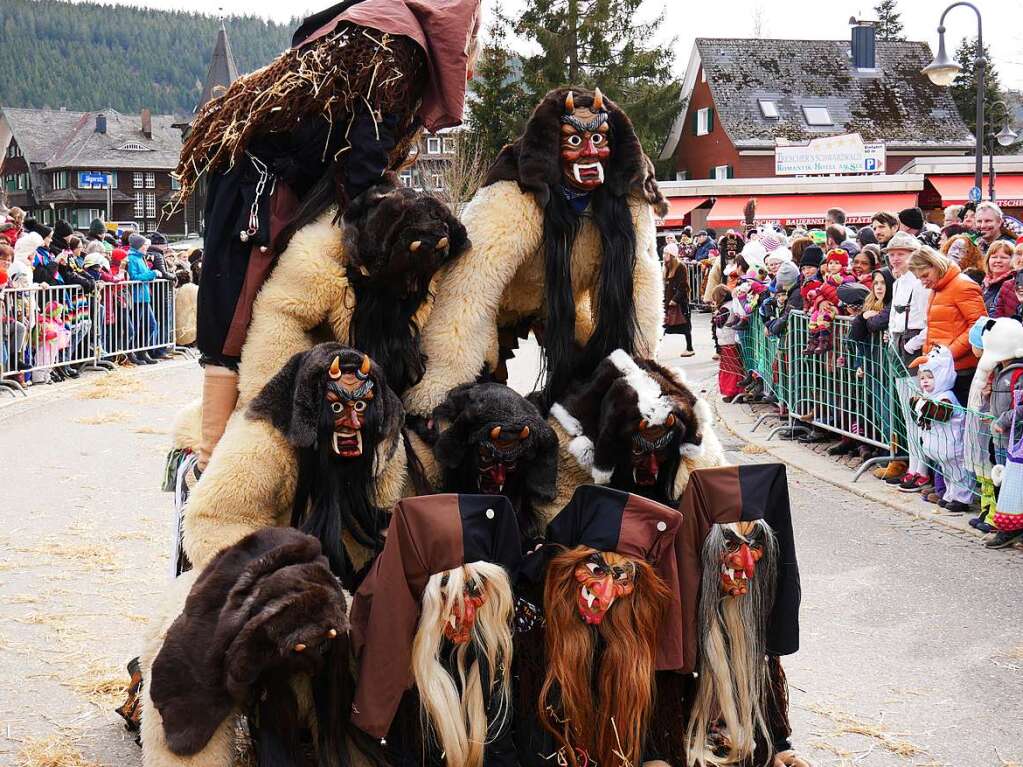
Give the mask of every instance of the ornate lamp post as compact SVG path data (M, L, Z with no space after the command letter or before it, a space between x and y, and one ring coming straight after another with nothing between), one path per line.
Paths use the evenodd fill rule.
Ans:
M993 133L994 122L992 118L992 131L988 134L989 146L989 192L988 197L992 202L996 202L995 189L994 146L996 140L1000 146L1007 147L1012 145L1018 137L1009 125L1010 117L1008 106L1004 100L998 100L992 104L993 110L998 107L1002 114L1003 126L997 134Z

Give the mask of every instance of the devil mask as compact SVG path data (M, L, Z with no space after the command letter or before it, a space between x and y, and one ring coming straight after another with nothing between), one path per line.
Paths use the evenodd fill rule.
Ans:
M375 477L384 464L392 459L401 442L400 433L405 418L400 401L387 385L383 372L366 354L331 342L294 356L252 402L246 417L270 421L298 452L299 475L293 503L292 524L319 539L332 568L349 589L355 585L356 573L342 543L344 538L372 552L378 549L385 513L375 506Z
M595 551L576 565L574 572L575 579L581 584L579 596L577 601L580 615L586 624L599 625L615 600L632 594L635 587L637 568L636 562L613 552L599 552Z
M550 426L543 420L535 406L509 387L491 382L456 387L434 411L433 418L440 432L433 452L444 471L444 491L467 492L504 495L510 499L518 512L524 534L533 534L532 507L535 502L552 500L556 495L557 438Z
M573 93L569 92L565 99L565 113L561 118L561 165L565 184L585 192L591 191L602 184L605 178L605 170L611 156L610 130L608 114L604 107L603 96L599 89L595 90L591 106L577 108Z

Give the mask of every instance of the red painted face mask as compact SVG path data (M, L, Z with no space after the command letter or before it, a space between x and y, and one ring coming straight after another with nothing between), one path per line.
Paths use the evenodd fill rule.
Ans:
M677 430L678 420L674 414L669 414L663 425L649 426L646 420L641 420L632 441L631 463L634 483L641 487L649 487L656 484L660 473L661 467L668 459Z
M465 585L463 598L461 602L455 601L452 607L452 611L444 625L444 636L453 643L460 645L468 643L471 637L478 611L486 603L486 596L475 582L470 582Z
M758 536L758 526L753 522L740 522L724 525L725 549L721 556L721 573L722 591L725 596L735 597L747 595L749 589L749 581L754 577L757 562L762 558L764 551L762 538Z
M366 421L366 412L375 396L373 389L374 385L370 377L371 361L365 354L359 368L353 371L345 372L340 369L339 357L335 357L329 370L325 398L333 417L333 431L330 438L333 453L341 458L359 458L363 451L362 430Z
M608 115L604 108L603 98L598 89L595 93L593 106L588 108L576 108L573 94L569 93L565 103L565 113L561 119L561 135L560 152L562 171L565 183L571 187L584 192L592 191L604 183L606 167L612 154L609 132Z
M502 494L511 478L515 476L518 470L518 458L522 453L530 432L529 427L525 426L520 429L495 426L489 431L489 438L478 444L478 491L485 494Z
M634 563L624 556L611 552L595 552L582 561L575 569L576 580L581 584L577 604L581 618L589 625L599 625L615 600L632 594L635 586L636 569Z

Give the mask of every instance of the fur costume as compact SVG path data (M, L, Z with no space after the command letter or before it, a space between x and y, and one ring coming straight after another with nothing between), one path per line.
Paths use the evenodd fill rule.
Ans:
M694 471L681 503L683 528L677 541L680 570L685 655L684 671L698 671L694 677L667 679L657 706L669 708L676 719L659 709L656 739L672 765L806 765L791 749L786 680L778 657L796 652L800 643L798 615L801 593L784 464L757 464ZM679 698L685 700L684 711L676 709Z
M559 436L558 494L554 502L545 506L542 513L549 520L568 502L577 486L588 483L605 484L674 506L686 488L692 469L725 465L723 449L713 430L711 408L687 387L682 371L666 368L653 360L633 358L619 349L604 360L589 379L576 383L552 409L548 421Z
M423 469L425 486L410 482L422 494L433 492L485 493L506 496L515 508L523 538L528 540L542 533L543 522L537 515L539 505L552 502L556 493L558 441L554 431L543 419L534 405L509 387L494 382L457 386L433 412L434 431L426 436L426 441L414 436L412 443L416 458ZM410 465L409 474L413 475L415 468Z
M219 554L193 583L181 615L171 625L149 676L150 717L159 715L164 737L155 744L186 760L203 751L231 712L245 712L260 765L274 763L283 756L297 761L306 712L301 711L293 686L299 679L312 688L316 720L318 764L331 765L344 748L347 706L353 687L348 670L348 625L346 599L315 539L292 529L270 528L256 532Z
M521 605L528 602L533 613L542 612L542 620L534 620L516 635L515 673L518 686L516 740L520 765L528 767L558 763L577 767L590 763L636 766L646 760L647 730L653 713L655 672L672 672L684 663L677 537L683 524L679 512L651 500L604 487L582 486L546 530L546 546L526 558L518 587Z
M439 280L435 309L422 335L429 364L424 379L405 396L409 413L427 417L454 386L475 380L486 367L502 376L502 361L511 355L517 336L536 328L545 353L547 380L543 405L549 407L574 375L588 375L604 356L619 347L648 357L655 354L663 323L662 275L657 252L654 214L666 205L629 119L613 102L598 93L561 88L550 92L536 108L521 138L502 150L483 185L461 216L474 247ZM597 159L572 165L587 189L573 188L566 179L566 141L584 139ZM605 147L592 148L598 134L610 141L610 158ZM580 132L578 115L584 115L595 132Z
M351 617L359 674L351 721L371 736L386 739L392 764L421 764L472 767L515 763L510 742L510 684L512 599L510 581L518 570L521 548L514 511L507 499L492 496L443 494L401 500L392 514L385 547L354 599Z

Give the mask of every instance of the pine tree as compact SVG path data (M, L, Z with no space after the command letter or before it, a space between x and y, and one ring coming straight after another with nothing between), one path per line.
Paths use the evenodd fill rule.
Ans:
M882 0L873 8L878 19L877 32L877 41L903 41L907 38L903 35L903 24L901 20L901 14L897 8L896 0Z
M977 74L975 64L977 42L975 38L962 40L955 54L955 59L962 69L951 87L952 95L960 114L971 131L976 135L976 106ZM997 121L1003 118L999 107L995 108L994 103L1003 97L998 75L991 58L989 50L984 45L982 54L986 62L984 75L985 85L985 122L988 130L992 124L992 116Z
M523 74L528 98L525 105L526 112L550 89L564 85L597 86L627 112L648 155L656 155L679 108L680 85L671 75L672 45L657 45L651 42L664 20L663 13L648 24L635 21L642 0L529 0L525 8L513 22L517 34L539 45L542 52L523 58Z
M507 22L502 16L500 3L495 8L497 17L490 31L490 40L481 52L472 82L464 133L460 148L475 153L487 166L495 158L503 146L513 140L522 128L520 119L510 119L521 116L521 106L525 100L522 84L514 68L514 62L507 45Z

